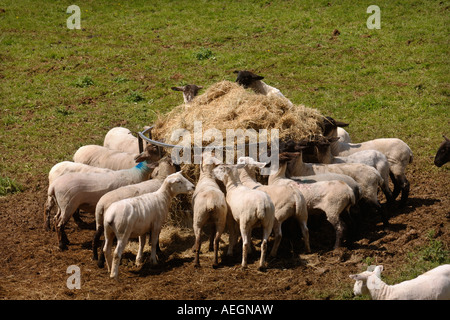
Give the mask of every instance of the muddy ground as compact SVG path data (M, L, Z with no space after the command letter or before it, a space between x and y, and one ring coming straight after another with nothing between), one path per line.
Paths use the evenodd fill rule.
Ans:
M212 254L208 252L207 235L202 247L201 268L194 268L191 248L194 242L192 229L166 226L161 236L162 253L159 266L151 267L148 261L139 269L134 265L137 243L131 243L123 257L120 269L120 282L110 280L106 269L100 269L91 258L91 242L94 231L90 229L81 229L71 220L66 229L70 241L69 250L62 252L58 249L56 235L53 231L43 231L43 208L46 197L47 181L46 176L29 178L25 192L0 198L0 299L225 299L337 299L350 298L353 284L348 275L362 270L370 263L383 264L387 275L394 274L406 263L413 252L429 243L429 234L448 246L450 242L449 229L450 200L449 195L449 168L432 169L432 159L417 159L408 168L407 175L411 183L410 198L406 207L390 209L391 228L385 230L378 216L364 216L353 242L345 242L345 248L333 251L334 231L321 214L312 216L309 223L312 254L305 254L301 242L295 242L293 247L287 242L283 242L279 258L270 260L267 272L256 271L259 255L258 239L254 240L256 251L251 257L248 269L242 271L238 253L233 259L224 261L218 269L212 269ZM67 268L73 264L81 268L81 289L68 289L66 283L68 277ZM221 244L221 254L226 251L228 243L226 233ZM93 227L93 215L83 214L82 218ZM149 258L149 246L145 255Z

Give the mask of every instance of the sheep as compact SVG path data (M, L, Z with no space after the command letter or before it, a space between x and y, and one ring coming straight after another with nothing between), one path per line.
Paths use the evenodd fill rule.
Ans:
M309 241L309 233L307 225L308 213L305 198L297 189L289 185L263 185L256 181L255 169L264 167L267 163L258 162L250 157L240 157L237 162L237 164L244 164L243 168L239 169L240 173L240 179L243 185L253 189L261 190L269 195L275 207L275 217L273 229L275 237L274 243L270 255L271 257L275 257L282 238L282 231L281 226L284 221L291 217L295 217L300 225L305 244L306 252L311 252Z
M280 90L274 87L268 85L261 80L265 78L255 74L249 71L239 71L237 70L233 72L237 74L236 82L241 85L245 88L251 88L254 92L258 94L262 94L268 96L276 96L281 97L287 100L290 106L293 106L292 102L283 95Z
M143 153L139 154L134 154L123 152L116 150L111 150L105 147L96 145L88 145L80 147L76 152L73 157L74 162L87 164L92 166L117 170L128 169L134 167L137 162L142 162L144 157L152 153L153 157L149 159L150 163L160 159L159 153L154 153L150 152L156 147L148 143Z
M178 87L172 87L171 89L175 91L181 91L183 94L184 102L185 104L189 104L195 97L198 94L199 90L203 88L203 86L198 86L194 84L189 84L184 86Z
M393 199L396 199L401 191L401 205L405 205L409 195L410 184L406 177L405 172L407 165L413 162L413 153L409 146L403 141L397 138L381 138L359 143L347 143L339 141L335 141L331 143L331 153L335 156L347 156L356 152L364 150L376 150L384 154L389 162L391 179L394 185L394 189L392 193ZM328 127L326 137L336 137L337 126L331 120L326 122Z
M294 176L303 176L324 173L336 173L348 175L354 179L361 186L361 197L367 204L371 208L380 214L385 228L389 225L387 214L381 206L378 200L378 186L382 186L383 180L378 171L374 168L365 164L357 163L325 164L304 163L302 159L301 152L302 147L294 143L294 150L298 151L300 155L289 163L286 173L287 177ZM291 148L288 145L287 148Z
M103 222L105 212L112 203L124 199L138 196L143 194L157 191L161 186L166 177L177 171L169 156L166 156L161 159L158 162L152 173L152 179L135 184L123 186L108 192L101 197L98 202L95 209L96 231L93 242L93 260L98 260L98 266L103 268L104 258L102 250L101 252L100 260L98 258L97 250L100 245L100 238L104 231Z
M68 161L64 161L58 163L53 166L49 172L48 178L49 182L49 186L59 177L63 175L68 173L79 172L107 172L112 171L111 169L94 167L85 164ZM44 229L49 230L50 228L50 212L48 212L44 209ZM74 219L78 226L82 227L84 223L80 218L78 212L73 215ZM44 208L46 208L49 206L48 200L47 198Z
M139 249L136 258L136 265L141 265L143 261L143 250L145 245L146 233L151 232L151 255L150 259L152 264L157 264L156 253L156 248L162 226L165 222L167 218L171 201L176 195L188 193L194 190L194 185L183 176L181 171L167 176L160 188L156 191L131 198L120 200L111 204L104 214L104 232L105 242L103 250L105 255L108 269L111 278L118 280L118 270L122 253L130 237L139 237ZM117 238L117 245L113 257L111 252L114 236Z
M88 165L82 163L78 163L70 161L63 161L54 165L49 172L48 178L49 182L49 185L53 183L58 177L68 173L79 172L98 172L103 173L113 171L113 170L106 168L101 168Z
M337 137L339 137L339 141L349 143L351 143L351 139L349 134L346 130L341 127L338 127L337 130Z
M356 280L354 287L354 295L369 294L373 300L450 300L450 264L441 265L413 279L409 280L393 285L389 285L381 280L381 272L384 270L382 265L376 266L373 271L369 271L370 266L367 271L357 274L350 275L351 279Z
M441 143L441 144L436 154L434 159L434 163L437 167L441 167L445 164L450 161L450 139L448 139L444 134L443 136L445 140Z
M327 181L320 181L313 183L300 183L286 177L287 162L300 155L297 153L288 153L284 152L279 155L279 168L277 172L270 175L268 181L268 185L291 185L297 188L302 193L305 198L308 212L315 209L325 212L327 220L332 224L335 230L336 236L334 247L336 249L341 246L345 225L341 218L342 213L349 212L350 207L356 204L355 196L351 188L345 183L339 180Z
M81 209L87 212L95 212L96 204L103 195L110 191L125 185L138 183L148 179L152 171L153 165L147 163L147 159L153 158L158 149L152 145L151 153L143 157L144 161L132 168L102 173L84 172L86 173L71 173L63 175L55 180L48 188L47 197L47 201L48 205L45 211L44 215L50 212L55 205L57 205L58 210L54 220L59 242L59 249L66 250L69 242L65 233L64 229L67 222L77 209Z
M214 235L213 245L214 255L213 268L218 268L218 253L220 238L224 230L226 224L227 210L227 205L224 194L221 190L216 181L212 171L220 162L216 157L204 154L202 163L200 169L200 175L192 198L193 216L193 227L195 238L194 251L195 255L194 262L194 267L199 267L200 263L199 259L201 242L200 237L203 226L210 220L213 224L212 238ZM212 249L210 244L210 250Z
M107 132L104 139L103 146L111 150L115 150L128 153L133 154L140 152L139 147L139 141L137 137L133 135L129 129L122 127L114 127ZM147 142L143 140L143 145L144 149L147 145ZM148 128L147 125L144 130Z
M324 143L316 143L318 163L328 164L351 163L361 163L375 168L380 174L383 179L383 182L381 188L386 198L388 203L393 203L393 198L392 193L389 187L389 177L390 165L385 155L377 150L365 150L354 153L347 156L332 156L330 145L329 141ZM336 139L331 139L331 142Z
M216 178L224 183L226 190L226 201L228 205L229 214L227 216L227 221L230 232L230 237L229 246L227 254L232 255L234 246L237 242L238 234L237 228L240 229L242 240L242 268L247 268L247 254L250 249L251 233L252 229L259 224L262 224L263 234L261 249L261 255L258 270L265 270L265 263L268 239L273 228L275 207L270 198L265 192L251 189L243 185L239 179L238 170L243 165L228 165L222 164L215 168L213 171Z

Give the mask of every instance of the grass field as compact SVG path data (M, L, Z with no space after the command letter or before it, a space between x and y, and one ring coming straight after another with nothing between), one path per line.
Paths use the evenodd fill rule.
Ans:
M444 134L449 135L450 89L449 50L450 46L449 1L288 1L59 1L1 0L0 9L0 179L10 185L5 190L46 190L47 186L40 183L55 163L70 159L78 147L87 144L102 144L104 135L111 127L122 126L137 131L150 124L161 114L182 103L182 95L169 89L173 86L194 83L207 87L223 79L235 81L234 69L248 69L265 76L265 82L276 87L294 103L318 109L321 113L350 123L348 129L354 142L383 137L397 137L407 142L413 151L418 170L448 174L449 166L438 169L430 164ZM366 22L370 15L365 11L373 3L381 8L381 29L368 30ZM81 9L81 29L68 29L65 22L71 15L65 11L74 3Z

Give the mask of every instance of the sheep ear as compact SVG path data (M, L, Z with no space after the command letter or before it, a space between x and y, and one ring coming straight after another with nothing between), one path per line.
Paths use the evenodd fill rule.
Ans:
M450 141L449 137L448 139L444 134L443 137L448 143Z
M198 89L203 89L203 86L197 86Z
M253 75L252 78L252 80L261 80L265 78L262 76L257 75Z
M359 280L360 281L366 279L367 277L363 275L359 274L353 274L348 276L350 277L350 278L357 281Z
M374 272L379 278L381 275L382 270L383 272L383 266L381 265L379 265L375 267Z
M182 91L183 93L184 89L181 87L171 87L172 90L177 91Z
M234 72L232 73L239 74L240 71L239 70L235 70L236 71L232 71Z
M340 121L336 121L336 126L341 127L345 127L350 126L348 125L350 124L346 123Z

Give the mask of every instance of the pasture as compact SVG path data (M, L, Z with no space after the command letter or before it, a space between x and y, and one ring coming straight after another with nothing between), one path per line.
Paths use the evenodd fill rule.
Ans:
M366 269L368 265L383 263L385 282L395 283L415 276L439 264L449 263L450 164L438 168L432 163L443 134L449 135L450 91L448 1L377 1L381 11L381 29L367 29L366 22L370 15L366 10L372 1L132 1L21 1L5 0L0 3L0 250L0 299L287 299L352 299L353 281L347 276ZM366 217L355 241L333 252L333 231L321 216L310 218L311 255L300 248L269 261L267 272L257 272L258 253L252 254L248 270L241 270L238 255L217 269L211 268L212 256L204 242L202 249L202 268L194 269L192 248L194 241L192 228L168 223L161 236L162 261L156 268L145 263L141 269L134 266L137 244L131 245L122 260L120 283L110 280L106 269L99 269L91 259L92 229L80 229L71 221L65 229L72 243L67 251L59 251L55 232L43 230L43 211L48 185L48 171L57 162L71 159L77 148L87 144L102 144L104 136L112 127L122 126L136 132L183 102L182 94L169 88L192 83L206 87L223 80L235 81L234 70L251 70L265 77L265 82L278 88L295 104L303 104L351 125L347 129L355 143L383 137L399 137L411 147L415 158L405 172L412 186L407 206L390 210L391 228L385 231L378 216ZM68 289L66 269L72 265L80 266L82 289ZM80 29L68 29L66 22L71 14L65 11L72 3L80 7ZM222 237L221 253L227 252L227 234ZM91 225L95 225L93 216L86 214L81 217Z

